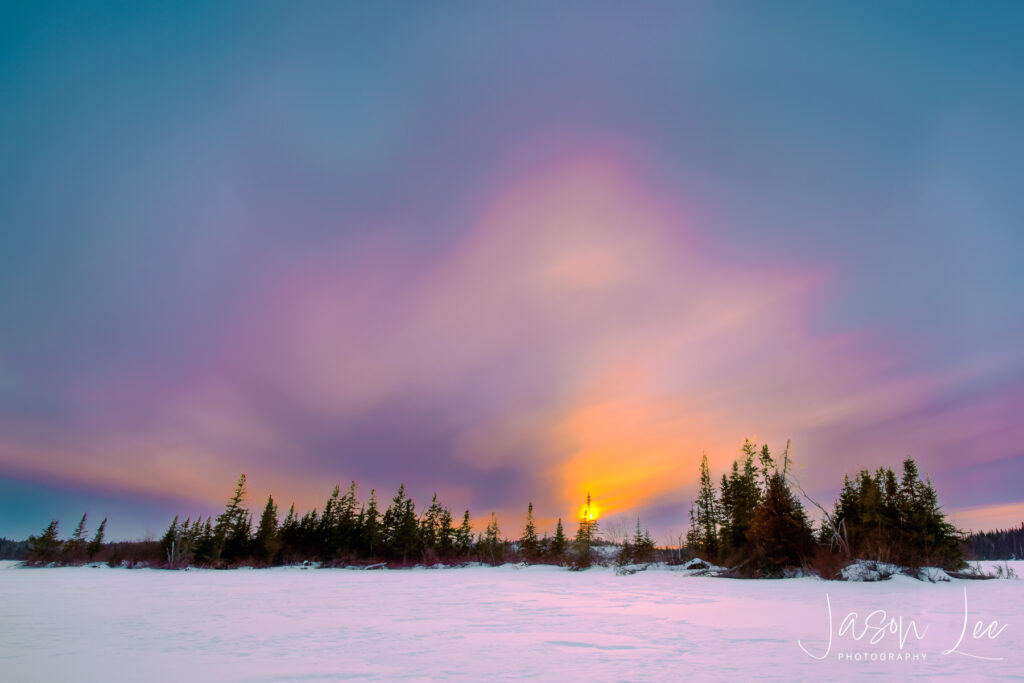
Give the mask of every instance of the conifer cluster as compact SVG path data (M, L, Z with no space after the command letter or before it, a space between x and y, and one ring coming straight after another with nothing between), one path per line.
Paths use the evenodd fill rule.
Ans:
M853 479L847 476L832 512L825 514L816 533L790 483L788 449L784 452L781 465L775 461L767 444L759 448L747 439L741 449L742 458L734 462L728 474L722 476L719 488L714 487L706 454L701 461L698 494L691 509L687 549L707 559L741 569L743 574L774 575L784 569L821 563L842 566L842 560L867 559L914 567L929 565L955 569L962 565L963 535L946 520L930 480L922 480L912 457L905 460L900 480L890 468L879 468L873 475L864 469ZM827 562L822 556L832 553L843 556L835 562Z

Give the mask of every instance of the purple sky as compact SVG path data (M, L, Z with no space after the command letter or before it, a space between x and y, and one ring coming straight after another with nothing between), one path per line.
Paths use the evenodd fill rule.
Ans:
M253 493L309 509L350 478L388 499L402 481L420 503L436 491L443 502L481 517L494 510L511 536L532 500L543 526L573 515L590 490L609 528L638 515L662 540L683 530L702 451L720 474L748 436L780 450L788 440L804 488L829 504L844 473L916 457L958 523L974 528L1011 525L1024 519L1024 305L1024 202L1018 189L1024 162L1021 7L916 5L656 4L489 8L460 4L345 10L327 5L281 16L261 5L89 9L77 3L0 9L0 535L24 537L50 520L109 516L114 537L159 533L172 515L217 511L239 472L248 473Z

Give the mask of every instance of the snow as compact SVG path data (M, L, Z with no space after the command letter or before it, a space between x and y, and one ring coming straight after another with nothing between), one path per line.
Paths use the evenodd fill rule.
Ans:
M893 576L901 573L901 567L896 565L882 562L873 561L857 560L856 562L842 569L841 573L844 580L858 582L869 582L885 580Z
M1024 653L1024 580L953 580L934 583L898 575L879 582L827 582L814 578L751 580L714 578L658 565L623 576L604 566L576 572L550 566L359 571L296 567L240 571L121 569L99 567L29 569L4 561L0 565L0 671L4 680L201 681L332 681L350 678L378 680L743 680L847 680L914 677L977 680L1019 676ZM860 641L839 632L841 622L855 612L853 634L883 623L875 610L883 610L908 637L902 647L897 634L869 630ZM972 630L979 619L983 630L994 620L1007 627L993 638L974 639ZM943 655L956 644L964 623L966 597L969 625L957 651ZM825 657L829 634L829 608L832 614L832 646ZM911 619L924 636L920 641L909 630ZM1024 562L1009 562L1019 575L1024 576ZM1001 659L994 662L960 653Z

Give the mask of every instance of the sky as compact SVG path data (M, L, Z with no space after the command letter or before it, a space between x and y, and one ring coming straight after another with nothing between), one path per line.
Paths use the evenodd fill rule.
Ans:
M67 532L84 510L120 539L159 535L174 514L217 514L241 471L248 475L253 508L268 494L304 510L323 503L337 481L387 500L402 482L421 505L431 497L481 518L495 510L506 535L516 536L531 500L543 530L575 516L589 491L609 533L640 518L662 543L684 531L703 452L717 477L733 462L745 437L790 453L795 475L810 496L829 506L845 473L915 458L933 480L947 512L967 529L1011 526L1024 520L1024 271L1018 262L1024 250L1024 91L1022 87L1024 8L1018 3L561 3L501 5L396 3L330 4L4 3L0 19L0 535L23 538L57 516Z

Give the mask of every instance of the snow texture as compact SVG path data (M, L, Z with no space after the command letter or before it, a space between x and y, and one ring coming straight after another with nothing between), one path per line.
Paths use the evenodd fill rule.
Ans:
M356 571L299 567L237 571L80 568L27 568L0 562L0 679L14 681L192 681L483 680L600 681L623 680L838 680L932 678L983 680L1020 676L1024 658L1024 580L953 580L934 583L900 575L878 582L826 582L812 577L772 580L739 580L690 575L707 569L652 566L625 576L603 566L577 572L545 566ZM911 620L926 633L920 641L911 634L903 645L886 627L891 619L905 632ZM973 639L972 630L977 620L1007 626L994 638ZM969 623L958 650L950 653L964 627L965 599ZM855 626L840 636L840 624L852 613ZM830 606L833 643L828 651ZM1024 562L1008 563L1024 575Z

